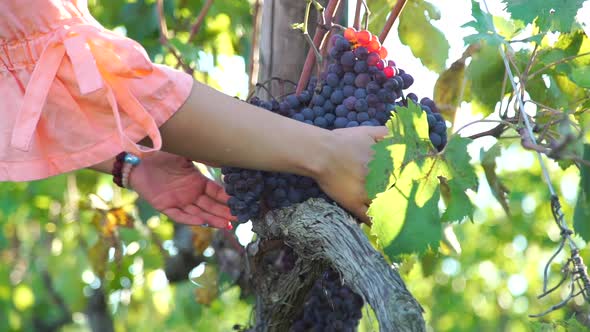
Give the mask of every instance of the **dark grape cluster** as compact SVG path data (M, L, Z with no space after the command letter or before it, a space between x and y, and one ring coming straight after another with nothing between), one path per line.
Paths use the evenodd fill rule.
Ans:
M226 185L225 188L227 194L231 196L228 202L232 215L236 216L240 221L247 220L254 216L258 215L261 211L261 207L259 203L264 190L264 179L263 172L259 171L229 167L225 167L221 169L224 175L223 180Z
M362 316L362 309L364 302L362 298L341 282L339 274L330 268L315 283L308 295L301 315L293 324L290 330L292 332L304 332L309 331L320 332L355 331L358 324Z
M400 106L406 106L409 99L420 106L422 110L426 113L429 127L429 137L431 142L436 149L440 152L446 146L447 140L447 127L444 119L434 101L428 98L422 98L418 103L418 97L413 93L409 93L403 101L396 103Z
M376 126L385 125L397 105L407 105L408 98L418 102L413 93L404 98L403 90L408 89L414 82L413 77L397 67L393 61L385 59L387 51L379 42L378 38L366 30L358 31L350 28L345 30L343 35L337 34L333 35L330 41L329 57L326 69L319 78L312 78L309 83L307 89L298 95L290 94L279 100L274 99L267 101L254 97L249 102L254 105L301 122L330 130L360 126ZM312 179L290 174L272 173L229 168L223 170L229 194L232 198L229 202L229 206L239 222L244 222L259 215L263 208L268 209L282 208L316 197L328 198ZM423 110L428 114L429 132L432 143L440 151L446 144L446 125L433 101L424 97L420 104Z

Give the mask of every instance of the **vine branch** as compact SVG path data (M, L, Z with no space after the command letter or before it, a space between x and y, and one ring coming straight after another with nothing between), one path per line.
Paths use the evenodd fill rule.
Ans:
M407 0L398 0L393 8L379 37L380 42L383 43L387 37L393 25L399 16L406 4Z
M327 22L331 25L336 7L338 6L341 0L330 0L323 14L322 20L323 24L319 24L316 30L313 40L308 35L306 26L304 25L306 37L310 42L311 49L309 51L307 55L299 82L295 93L298 95L304 90L308 83L311 76L311 72L316 62L316 56L320 55L318 49L321 44L321 42L327 31L325 27L321 27ZM310 12L306 12L306 21L308 18ZM308 0L310 3L308 9L313 0ZM317 57L320 62L322 57ZM328 29L332 27L329 25Z
M192 26L190 34L188 41L188 43L191 43L194 39L194 38L199 31L204 21L209 10L212 5L214 0L207 0L205 4L201 10L198 16Z
M552 67L560 64L568 62L577 58L586 56L590 55L590 52L587 52L579 54L560 59L546 65L545 66L529 75L528 77L529 81L531 79L537 75Z
M175 57L178 62L178 65L182 67L185 72L192 75L194 73L194 69L189 65L185 63L182 57L174 47L169 42L168 32L167 25L164 13L163 0L157 0L156 4L157 8L159 22L160 32L160 43Z

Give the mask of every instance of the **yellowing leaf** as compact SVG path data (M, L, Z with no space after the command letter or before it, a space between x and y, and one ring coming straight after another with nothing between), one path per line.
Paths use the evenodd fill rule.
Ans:
M105 237L111 238L116 235L117 229L119 227L132 228L134 225L134 221L133 217L129 214L122 208L112 208L105 212L98 211L93 218L92 222L95 226L101 233Z
M459 100L464 90L465 63L462 61L457 61L447 70L442 73L435 84L434 93L434 100L441 112L449 119L454 119L457 107L461 101Z
M196 255L201 255L205 250L206 248L210 246L211 242L213 239L214 233L213 229L195 226L192 227L193 239L193 245L196 251Z
M109 223L120 227L132 228L134 223L132 216L126 212L123 208L113 208L107 212L106 217Z

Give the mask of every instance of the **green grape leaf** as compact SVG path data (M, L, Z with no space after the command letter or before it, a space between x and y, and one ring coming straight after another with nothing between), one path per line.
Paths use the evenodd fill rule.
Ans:
M494 30L494 24L493 17L488 13L482 11L479 3L474 0L472 0L472 17L475 19L463 25L462 27L470 27L475 29L476 33L465 37L464 40L466 44L480 43L482 40L487 42L490 46L496 46L504 41L504 37L497 34Z
M575 67L573 68L568 76L571 80L573 82L580 87L585 88L590 88L590 66L584 66L580 67Z
M464 191L471 189L476 190L478 183L477 176L473 168L470 163L470 158L467 152L467 146L472 140L453 136L442 154L442 158L446 164L446 169L441 168L439 178L442 187L443 197L447 207L442 216L442 221L447 222L451 222L462 221L466 216L473 220L474 206Z
M441 187L442 195L447 206L447 207L441 218L444 222L455 222L462 221L467 216L473 221L474 206L473 205L465 193L455 181L446 182L446 180L441 177Z
M442 238L442 221L456 221L473 215L473 206L464 191L477 188L477 177L470 162L466 147L470 143L469 139L453 136L442 153L437 153L429 141L426 114L419 106L410 101L408 107L398 107L387 125L391 133L389 137L377 144L375 159L370 165L370 177L386 177L381 184L387 183L385 192L377 194L368 212L373 221L372 231L386 255L391 258L401 254L421 252L429 248L436 248ZM448 185L448 213L441 218L438 207L441 195L440 184L442 178ZM378 191L374 188L367 188L372 194ZM371 183L378 183L373 178Z
M501 0L506 5L506 9L510 14L513 19L523 21L525 24L534 23L543 31L562 32L570 32L574 26L575 21L574 19L578 11L582 6L585 0L564 0L558 1L536 0Z
M566 328L568 332L580 332L587 331L587 327L585 326L576 319L576 317L572 317L567 320L563 322L562 326Z
M578 234L586 241L590 241L590 167L584 165L581 171L581 179L580 181L578 198L574 214L574 231ZM584 144L584 160L590 160L590 144Z
M492 113L499 100L503 85L505 73L505 66L497 47L486 44L483 44L479 52L472 55L472 60L466 70L465 74L470 84L471 99L474 109L486 116ZM506 84L506 93L510 93L512 89L511 84Z
M587 55L589 39L583 31L576 31L568 34L561 34L558 39L553 48L545 49L540 52L538 57L539 65L533 67L533 72L541 71L539 72L550 76L558 74L567 75L570 81L580 88L590 88L590 80L588 77L590 73L590 56ZM578 56L581 54L587 54L584 56Z
M442 225L439 221L437 206L439 197L438 191L429 193L433 196L421 205L418 204L420 187L420 182L413 181L407 193L407 188L403 191L395 187L382 194L380 194L371 206L369 214L375 219L372 229L373 233L377 236L384 251L391 259L400 254L407 253L422 252L430 247L436 248L442 237Z
M439 20L440 14L435 6L423 0L412 0L407 3L404 10L400 16L398 30L400 41L404 44L409 46L415 57L419 58L424 65L429 69L438 73L442 72L445 69L450 45L445 36L440 30L432 25L431 20Z
M414 111L415 117L406 116L407 112L400 116L393 115L392 119L387 124L392 135L387 137L378 143L374 145L375 154L374 158L369 164L369 172L366 182L366 189L370 198L374 198L378 194L391 187L395 181L393 169L402 168L403 164L415 159L421 154L433 148L429 140L428 127L423 124L427 123L426 115L417 105L411 104L409 108Z
M510 20L503 17L497 16L493 16L492 19L496 30L499 35L506 39L510 39L516 36L521 33L525 26L522 22L518 21ZM522 39L523 41L531 38L536 39L542 39L543 35L539 34L540 35L535 35L525 39Z
M393 152L388 148L394 144L393 138L388 137L373 146L373 150L375 151L375 155L369 164L369 173L366 179L366 188L369 198L374 199L377 194L382 192L391 187L395 181L393 177L393 158L392 156Z

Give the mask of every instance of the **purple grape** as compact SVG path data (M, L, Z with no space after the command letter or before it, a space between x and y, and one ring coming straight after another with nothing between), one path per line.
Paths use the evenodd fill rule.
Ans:
M418 103L418 97L413 93L409 93L406 97L406 98L411 100L415 103Z
M330 113L326 113L324 116L329 126L333 125L334 121L336 118L336 116L334 114Z
M355 103L355 109L359 112L366 112L368 109L368 104L366 100L364 99L357 99L357 100Z
M405 73L400 75L403 81L403 89L406 89L410 87L414 82L414 80L412 76L408 74ZM416 101L417 103L417 100Z
M376 53L370 53L367 57L367 64L370 66L376 66L380 59L379 55Z
M339 117L346 117L349 111L347 107L342 104L340 105L338 105L335 110L335 115Z
M330 99L333 104L341 104L344 99L344 95L342 90L338 89L334 91L331 96Z
M357 113L353 111L352 111L347 114L347 119L350 121L356 121L357 119Z
M325 98L320 94L317 94L313 96L312 100L312 104L318 106L322 106L325 102Z
M314 119L314 125L323 128L327 128L328 124L328 122L324 117L320 116Z
M301 113L304 117L305 120L313 120L315 116L314 111L310 108L304 108Z
M337 117L334 122L334 127L337 128L345 128L348 123L349 122L347 118L343 117Z
M370 77L369 75L365 73L362 73L358 75L355 80L354 83L357 88L365 88L370 81Z
M353 96L356 90L354 86L350 85L345 85L343 89L343 93L344 97L349 97Z
M429 135L430 140L434 146L438 148L442 143L442 139L440 135L434 132L431 132Z
M436 119L432 114L428 114L427 116L427 120L429 125L429 129L430 127L431 129L435 127L437 123L438 123Z
M360 60L359 62L358 60L354 66L354 71L357 73L366 73L368 70L368 66L366 62L367 61Z
M381 89L378 83L374 81L372 81L367 84L366 89L368 94L375 94Z
M336 39L335 48L336 49L340 51L344 51L349 50L351 46L349 41L344 38L339 38L337 41Z
M303 122L305 121L305 118L303 114L299 113L296 114L292 116L294 117L291 117L295 120Z
M435 126L434 131L438 133L445 133L447 129L445 122L438 122Z
M357 121L362 123L370 120L369 114L366 112L360 112L358 113L357 114Z
M333 89L332 87L328 85L324 85L322 89L321 95L325 98L323 99L328 99L330 98L333 91Z
M376 106L380 101L379 97L377 95L373 94L368 94L370 95L367 95L366 99L369 106Z
M356 76L354 73L350 72L346 73L345 73L343 77L343 81L345 85L353 85L355 80Z
M365 89L359 89L361 88L357 89L356 88L354 95L357 99L365 98L367 97L367 93Z
M323 107L319 106L314 106L313 108L314 116L316 117L320 117L324 115L325 113L325 109Z
M300 102L298 97L294 95L290 95L286 97L286 101L289 105L290 107L294 109L300 106Z
M343 53L340 59L340 63L345 66L354 66L355 61L355 57L353 52L351 51L347 51Z
M366 47L360 46L361 47L357 47L354 51L355 56L360 60L365 60L369 54L369 53Z
M340 79L337 73L329 73L326 78L326 81L328 85L335 88L336 87L339 85Z
M348 97L343 101L343 105L349 110L353 110L355 106L355 104L357 100L354 96L350 96L352 97Z

